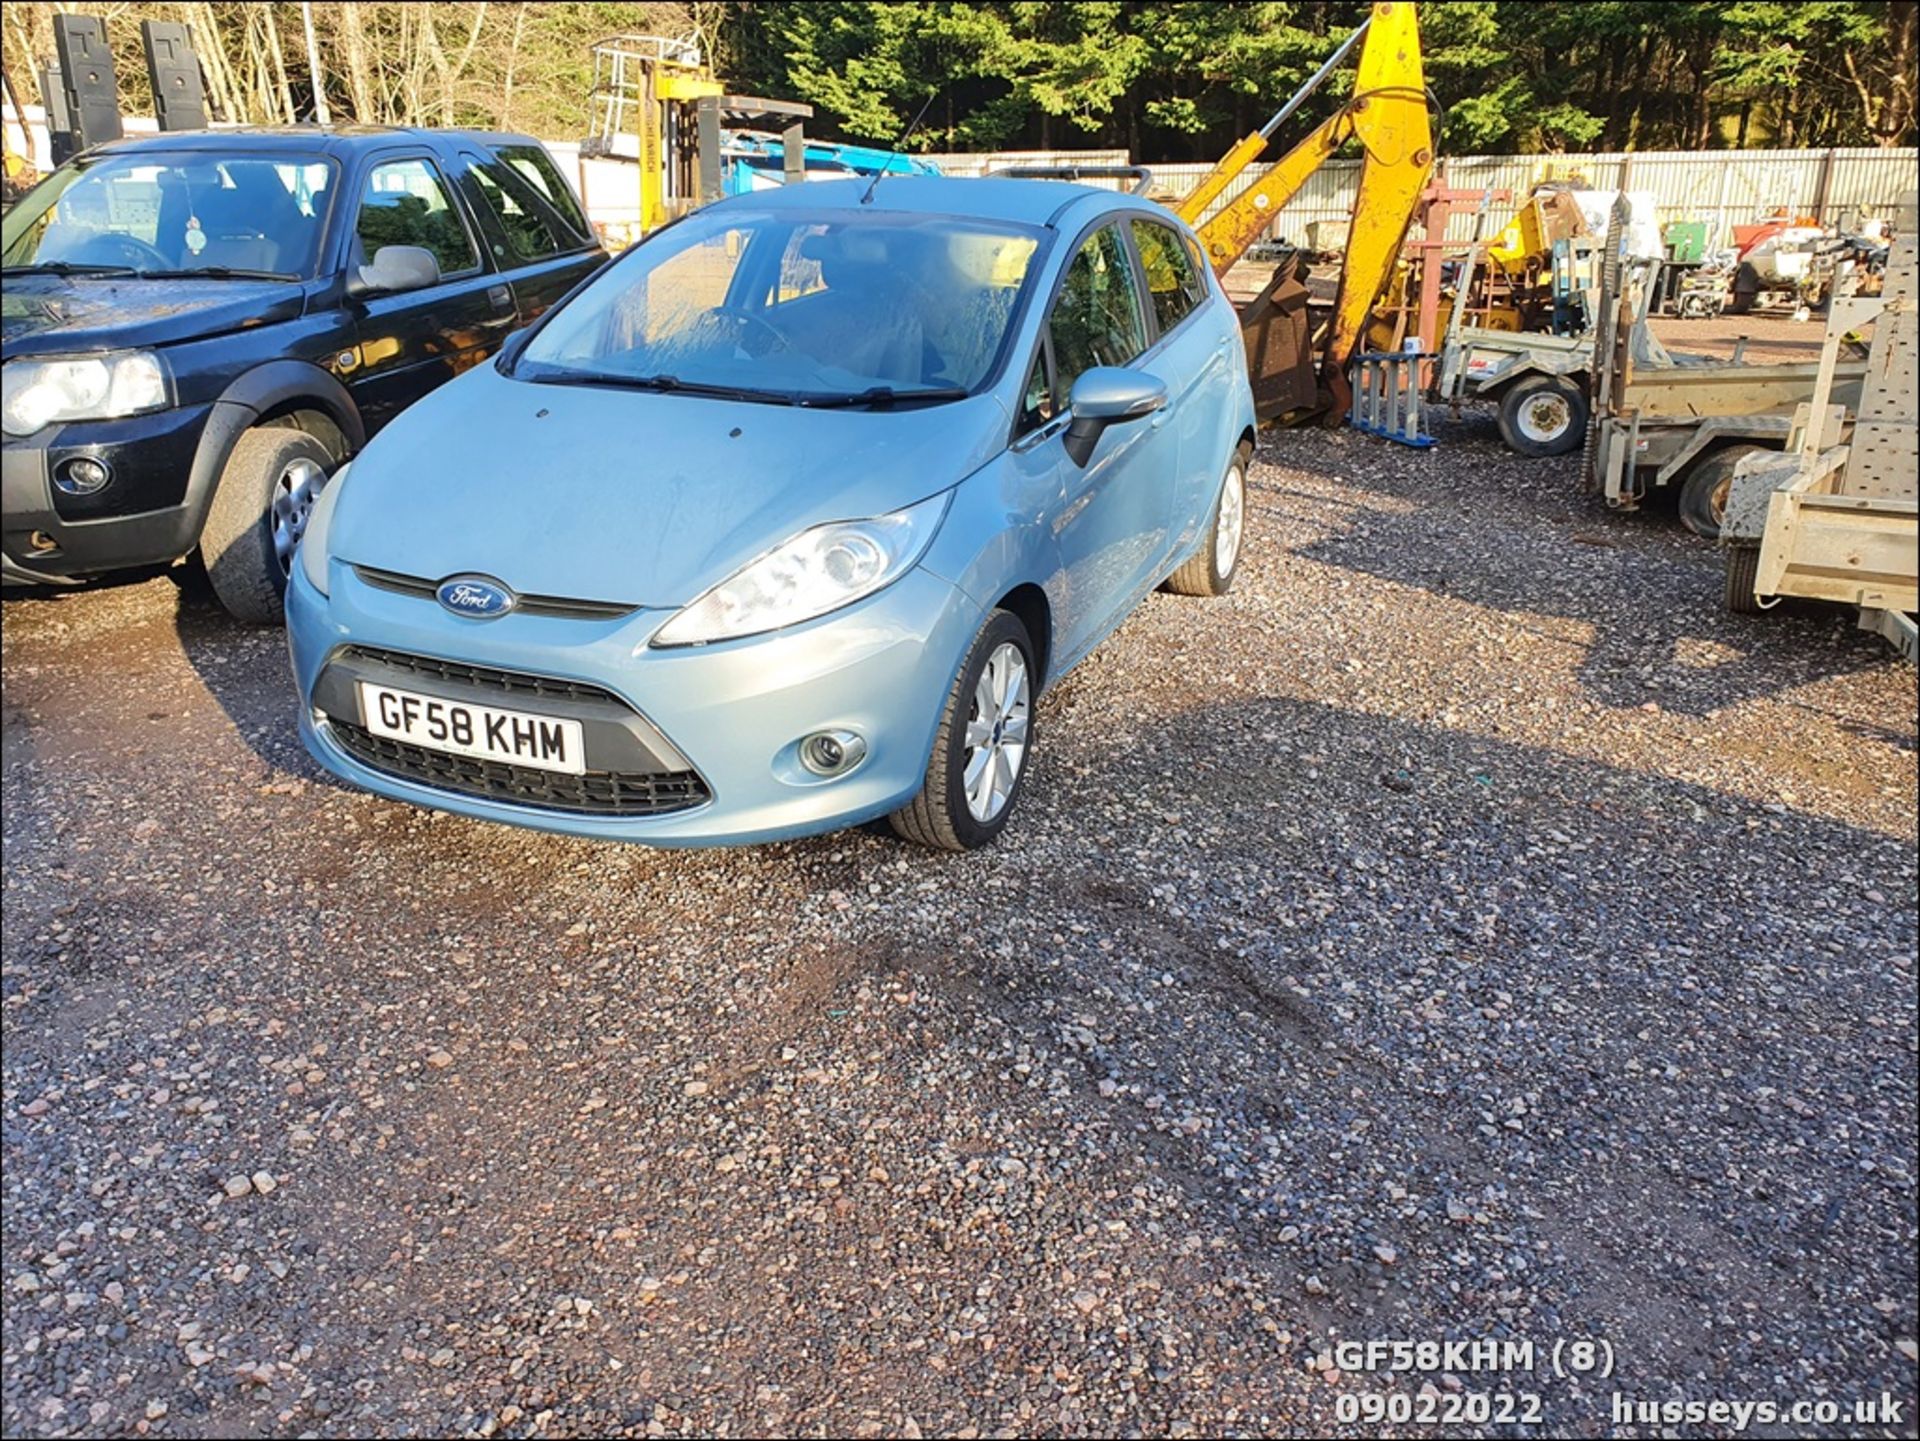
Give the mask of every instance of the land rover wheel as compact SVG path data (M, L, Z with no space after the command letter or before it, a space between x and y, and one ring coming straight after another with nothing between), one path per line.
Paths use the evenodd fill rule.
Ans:
M200 549L213 591L229 614L248 624L278 624L294 553L313 506L337 462L322 442L302 430L267 426L248 431L240 437L224 469L201 538Z

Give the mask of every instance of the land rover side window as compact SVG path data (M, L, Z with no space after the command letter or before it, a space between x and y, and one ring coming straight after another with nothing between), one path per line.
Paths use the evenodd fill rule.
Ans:
M551 206L557 220L574 233L571 240L564 243L562 248L579 248L593 243L593 233L576 197L552 159L541 147L534 145L504 145L495 148L494 153Z
M382 246L403 245L423 247L433 254L444 277L473 269L479 262L464 222L452 204L446 186L437 168L425 159L408 159L379 164L370 174L357 221L357 236L363 263L371 261Z
M1170 331L1198 305L1205 295L1204 284L1195 271L1191 257L1179 234L1163 224L1136 218L1131 223L1132 236L1140 255L1150 300L1161 332Z
M468 172L475 189L505 232L511 253L521 261L543 259L579 244L553 213L552 207L532 193L525 183L498 164L469 164Z
M1117 228L1108 224L1089 236L1069 266L1049 321L1055 366L1055 404L1064 406L1074 380L1085 370L1098 366L1126 366L1146 349L1146 326L1131 260Z

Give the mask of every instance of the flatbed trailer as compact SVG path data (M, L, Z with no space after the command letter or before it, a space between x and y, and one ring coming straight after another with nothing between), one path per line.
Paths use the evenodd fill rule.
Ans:
M1813 399L1798 410L1786 453L1743 461L1734 474L1722 538L1727 554L1726 602L1736 612L1756 614L1788 595L1858 607L1861 626L1883 635L1911 662L1920 648L1914 617L1920 610L1920 340L1915 331L1920 299L1915 231L1920 195L1910 191L1900 202L1900 220L1880 296L1833 299ZM1840 339L1871 319L1876 325L1849 427L1845 409L1836 403Z
M1691 530L1711 540L1719 537L1736 470L1753 458L1782 452L1788 445L1798 407L1810 401L1823 373L1832 399L1852 410L1858 403L1868 363L1838 354L1839 336L1824 366L1803 362L1751 365L1738 361L1699 361L1670 354L1650 332L1649 314L1659 262L1634 262L1624 253L1625 202L1615 208L1611 240L1602 264L1601 295L1594 334L1585 469L1586 485L1612 508L1634 511L1652 492L1677 488L1680 518Z

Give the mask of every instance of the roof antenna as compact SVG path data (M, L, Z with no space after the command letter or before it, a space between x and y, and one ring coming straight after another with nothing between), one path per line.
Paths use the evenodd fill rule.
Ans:
M894 143L891 148L894 153L900 153L907 142L915 134L938 92L937 89L928 95L919 112L911 123ZM874 175L859 203L863 205L870 203L879 180L888 172L883 165Z

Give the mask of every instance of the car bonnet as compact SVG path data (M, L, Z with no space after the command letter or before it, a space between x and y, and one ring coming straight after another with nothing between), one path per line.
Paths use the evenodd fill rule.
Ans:
M1010 417L991 393L945 404L893 409L817 409L625 390L537 385L502 376L490 366L470 373L418 403L385 429L357 460L333 521L328 548L347 562L431 581L469 571L494 577L519 593L655 607L680 607L763 553L813 524L885 514L945 490L975 471L1006 445Z

